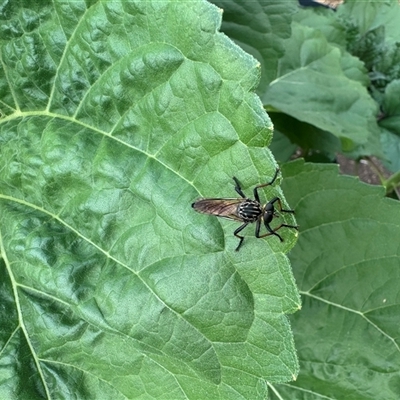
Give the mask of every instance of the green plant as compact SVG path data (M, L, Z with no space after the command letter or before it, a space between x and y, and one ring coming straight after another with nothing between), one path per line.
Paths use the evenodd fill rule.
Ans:
M337 168L329 165L307 164L298 161L283 167L283 188L290 205L295 208L301 234L297 244L289 255L303 302L303 309L291 317L300 364L300 375L294 383L271 386L271 398L306 399L330 398L337 399L396 399L399 392L399 354L397 313L398 307L396 283L398 278L399 252L398 247L399 203L382 198L386 191L362 184L353 178L338 176ZM306 159L333 160L339 151L352 158L364 158L374 165L369 156L376 155L395 174L386 180L376 168L388 193L398 187L400 154L399 139L399 35L400 9L397 1L371 2L348 1L335 12L325 9L300 9L295 1L266 1L248 2L238 1L214 1L225 10L222 30L260 61L262 76L257 90L275 126L274 138L271 147L276 158L286 162L299 146Z
M222 29L241 46L256 57L261 63L262 79L257 90L276 128L272 148L277 159L286 162L299 146L305 159L314 159L317 153L320 160L333 161L337 152L343 152L347 157L368 159L372 155L378 156L389 170L396 173L400 168L399 83L400 38L398 32L400 10L397 0L380 1L347 1L334 12L323 8L301 9L295 0L282 2L261 0L253 2L223 0L213 2L225 10Z
M267 199L279 194L286 208L295 207L301 235L292 230L282 231L283 244L277 238L255 239L251 228L240 252L234 252L238 240L231 234L237 224L194 213L190 206L197 197L231 197L234 192L231 177L238 176L245 192L272 177L277 165L268 147L272 137L272 123L263 108L274 70L263 64L261 77L258 63L219 31L222 13L206 1L24 1L3 2L1 15L0 126L0 399L80 398L252 399L281 398L391 399L398 393L399 361L396 318L399 305L396 284L399 248L395 239L400 225L397 202L384 198L385 189L369 187L353 178L339 176L335 166L295 162L284 165L277 183L262 192ZM372 149L373 137L363 131L375 122L373 99L364 97L365 87L360 83L353 83L360 99L338 132L320 133L335 126L334 117L326 119L324 128L308 120L295 123L314 125L313 139L307 138L307 127L298 125L311 148L316 139L332 155L334 146L362 155L362 149ZM227 17L236 13L228 7L260 7L282 28L274 30L267 52L284 55L285 45L274 34L289 39L299 24L291 26L292 13L283 12L295 2L231 2L222 3ZM339 50L330 50L324 66L329 70L331 57L347 67L345 74L334 68L345 88L352 75L366 81L361 63L348 56L338 57ZM247 32L254 22L264 23L249 13ZM363 125L352 134L352 117ZM357 114L364 107L366 123ZM285 220L296 223L292 215L282 215ZM291 314L294 339L287 315ZM306 37L318 35L307 30ZM301 303L294 276L303 299ZM279 56L270 59L278 64Z

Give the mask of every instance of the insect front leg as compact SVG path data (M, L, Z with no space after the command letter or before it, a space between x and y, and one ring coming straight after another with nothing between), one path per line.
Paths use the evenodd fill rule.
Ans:
M282 205L281 201L279 197L276 197L270 201L269 204L275 204L273 203L278 202L279 207L279 211L282 212L291 213L295 213L295 211L294 210L290 210L282 209Z
M290 225L283 223L274 229L271 228L269 224L272 220L274 216L276 216L274 209L274 203L278 202L279 210L280 212L294 213L294 210L286 210L282 209L282 205L281 201L279 197L274 197L265 207L264 220L264 224L269 233L263 235L258 237L263 237L271 235L275 235L279 238L282 243L283 241L282 237L276 232L283 227L291 228L298 230L298 226Z
M233 179L235 183L235 190L242 198L246 198L246 197L242 190L239 182L237 178L235 177L233 177Z
M235 230L234 233L235 236L240 239L240 241L238 245L235 250L236 251L238 251L241 246L244 239L244 237L240 235L237 234L244 229L248 224L248 223L249 222L245 223Z
M267 183L256 186L253 190L254 197L256 200L256 201L260 202L258 191L258 189L271 185L275 182L276 179L279 172L279 168L277 168L275 172L275 174L271 181Z
M270 232L259 236L259 238L262 238L268 236L273 235L277 236L280 240L282 242L283 242L283 238L277 233L275 232L277 231L283 227L292 228L298 230L298 226L291 225L285 224L281 224L277 227L274 229L273 229L268 225L270 224L265 224L266 228Z
M258 239L260 236L261 220L261 219L262 218L258 218L256 222L255 235Z
M284 224L282 224L274 229L271 228L268 222L264 220L264 224L266 228L268 231L268 233L261 235L260 234L260 220L257 220L256 229L256 230L255 234L257 238L261 238L272 235L276 236L281 240L279 241L283 242L283 238L277 233L275 232L278 230L283 226L288 226Z

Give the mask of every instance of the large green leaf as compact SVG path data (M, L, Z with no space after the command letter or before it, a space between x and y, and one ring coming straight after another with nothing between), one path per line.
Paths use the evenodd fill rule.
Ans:
M301 231L297 245L290 254L296 280L302 294L303 308L291 318L300 362L300 375L295 383L273 386L275 399L315 399L378 400L397 399L400 392L399 302L400 256L399 236L400 224L400 203L384 197L384 188L371 186L361 183L352 177L339 176L337 167L307 164L298 161L287 165L283 170L284 178L283 186L288 199L296 208Z
M271 137L271 124L253 90L260 79L256 61L218 31L222 13L206 1L91 1L4 2L2 7L0 93L2 114L0 122L1 163L0 168L0 269L0 399L74 398L264 399L267 382L283 382L295 378L298 369L292 336L286 315L299 309L299 298L285 252L295 244L296 232L282 229L283 244L275 237L263 239L247 238L240 252L234 252L238 240L231 234L238 225L195 213L189 205L200 195L233 197L233 174L243 182L245 191L257 183L268 181L275 172L276 164L266 147ZM278 194L287 206L278 185L264 191L268 198ZM286 216L288 223L295 223L293 216Z
M367 90L357 81L348 78L343 67L341 53L339 49L329 44L321 33L299 24L292 23L292 38L286 42L286 54L280 61L279 75L269 86L263 98L264 103L301 121L310 123L323 130L330 132L336 136L345 140L344 150L353 151L356 145L365 145L373 137L378 137L379 132L375 119L376 111L376 105L369 96ZM346 69L351 68L347 65Z

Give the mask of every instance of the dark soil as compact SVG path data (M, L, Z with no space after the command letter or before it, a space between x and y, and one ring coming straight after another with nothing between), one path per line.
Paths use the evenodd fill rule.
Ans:
M380 185L381 183L379 176L376 171L372 163L378 168L381 174L383 174L384 178L388 178L391 174L385 169L379 160L373 157L371 158L371 162L364 160L357 162L353 160L348 159L342 155L338 154L337 157L337 161L340 167L340 172L343 174L358 176L361 181L371 184Z

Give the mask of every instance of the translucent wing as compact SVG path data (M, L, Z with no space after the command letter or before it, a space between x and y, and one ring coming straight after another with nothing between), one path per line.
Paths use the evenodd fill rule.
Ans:
M198 213L208 214L216 216L234 220L243 221L243 219L238 216L238 206L242 203L244 199L237 198L233 199L229 198L203 198L205 199L200 199L193 203L192 206Z

